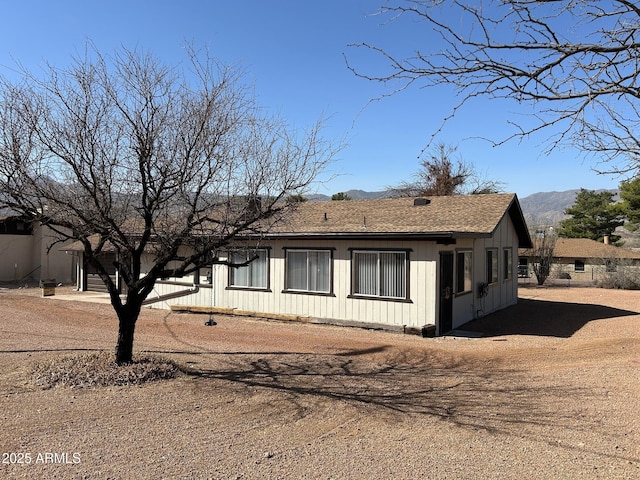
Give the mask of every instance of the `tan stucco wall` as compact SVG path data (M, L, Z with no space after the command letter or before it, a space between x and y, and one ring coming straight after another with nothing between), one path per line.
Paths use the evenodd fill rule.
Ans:
M55 241L51 231L47 227L34 226L32 235L0 235L0 282L37 281L44 279L54 279L58 282L71 283L75 280L75 267L74 256L61 251L58 244L53 246L49 252L48 247Z
M0 235L0 236L0 282L16 282L28 276L30 272L34 269L33 248L34 243L32 235Z

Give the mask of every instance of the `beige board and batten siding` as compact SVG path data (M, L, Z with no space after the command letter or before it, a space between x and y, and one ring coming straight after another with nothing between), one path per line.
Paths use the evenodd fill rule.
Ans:
M472 320L516 303L518 294L517 285L517 272L518 238L515 227L509 216L505 215L498 225L493 235L488 238L474 238L458 239L455 245L439 248L438 251L451 251L455 254L460 251L471 250L473 258L472 288L471 292L456 293L453 302L453 328L456 328ZM487 270L486 265L486 251L492 249L498 253L498 282L488 285L486 297L479 296L479 288L481 283L486 283ZM504 249L511 249L511 276L508 280L504 278ZM439 308L439 298L437 298L437 308Z
M261 314L356 322L364 324L419 328L426 325L437 325L440 306L439 264L441 251L454 253L454 277L456 252L464 249L473 251L473 274L471 291L453 295L452 324L455 328L473 319L517 302L517 247L529 247L531 243L517 198L512 193L463 197L434 198L425 203L416 203L411 199L385 199L372 201L331 202L326 204L311 202L300 206L291 219L269 234L262 245L269 250L269 282L267 291L229 288L229 269L224 266L213 266L213 286L204 285L197 294L160 303L156 307L167 308L172 305L211 306ZM352 252L359 249L394 249L408 252L408 301L395 301L391 299L352 296ZM285 291L285 250L294 249L331 249L333 270L331 294L327 295ZM495 249L498 265L498 280L487 288L485 296L478 296L479 284L486 281L486 250ZM185 286L159 282L155 294L169 293ZM511 251L511 277L504 276L504 249Z
M436 243L431 241L417 241L311 240L307 242L288 240L274 240L265 245L269 250L269 285L267 290L259 290L228 288L229 275L227 266L218 265L213 267L213 284L210 288L206 285L196 294L155 304L155 308L167 308L172 305L211 306L268 314L290 315L318 319L386 325L397 327L419 327L435 323L435 313ZM351 298L351 251L360 249L388 249L408 251L409 279L408 283L409 301L396 301L385 299ZM331 249L333 258L332 293L327 295L285 291L285 249ZM158 282L153 295L159 296L177 291L186 285Z

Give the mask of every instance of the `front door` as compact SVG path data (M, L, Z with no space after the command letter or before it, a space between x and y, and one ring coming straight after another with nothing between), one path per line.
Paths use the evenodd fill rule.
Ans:
M439 285L439 294L438 335L442 335L452 330L453 306L453 260L454 256L452 252L440 252Z

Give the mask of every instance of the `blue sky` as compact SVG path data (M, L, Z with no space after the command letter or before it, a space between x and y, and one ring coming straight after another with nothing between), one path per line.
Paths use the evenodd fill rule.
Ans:
M10 68L18 61L31 70L46 61L62 66L91 39L104 54L121 46L146 48L171 65L184 60L183 45L207 46L212 54L224 62L243 66L260 102L300 128L311 125L321 116L327 117L325 136L337 139L346 138L346 145L326 175L332 179L317 188L318 193L330 194L351 189L380 190L410 179L419 166L419 154L458 100L446 89L411 89L377 101L369 102L386 91L383 86L354 76L345 66L344 53L356 62L361 58L349 44L367 42L393 50L409 51L423 42L436 41L420 22L386 22L375 13L384 0L231 0L225 1L203 0L51 0L31 1L0 0L3 24L0 34L0 75L11 75ZM545 136L494 148L478 137L503 138L508 131L507 119L524 114L512 104L482 101L469 104L435 139L458 147L459 157L474 165L481 176L503 182L505 190L523 197L536 192L575 189L617 188L621 178L596 174L591 169L594 160L584 160L579 151L568 148L544 155ZM360 63L364 68L377 67L369 63Z

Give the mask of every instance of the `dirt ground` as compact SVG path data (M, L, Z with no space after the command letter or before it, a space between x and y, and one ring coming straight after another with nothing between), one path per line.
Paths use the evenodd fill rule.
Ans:
M35 360L85 351L114 349L117 323L109 305L61 298L62 289L55 297L41 298L39 290L0 290L0 478L220 479L415 479L630 479L640 477L640 292L579 288L521 287L518 305L466 325L461 336L430 339L393 333L327 326L280 323L248 318L217 316L218 326L205 326L203 316L144 309L137 327L136 350L163 354L191 370L173 379L134 387L62 388L43 390L33 386L27 372Z

